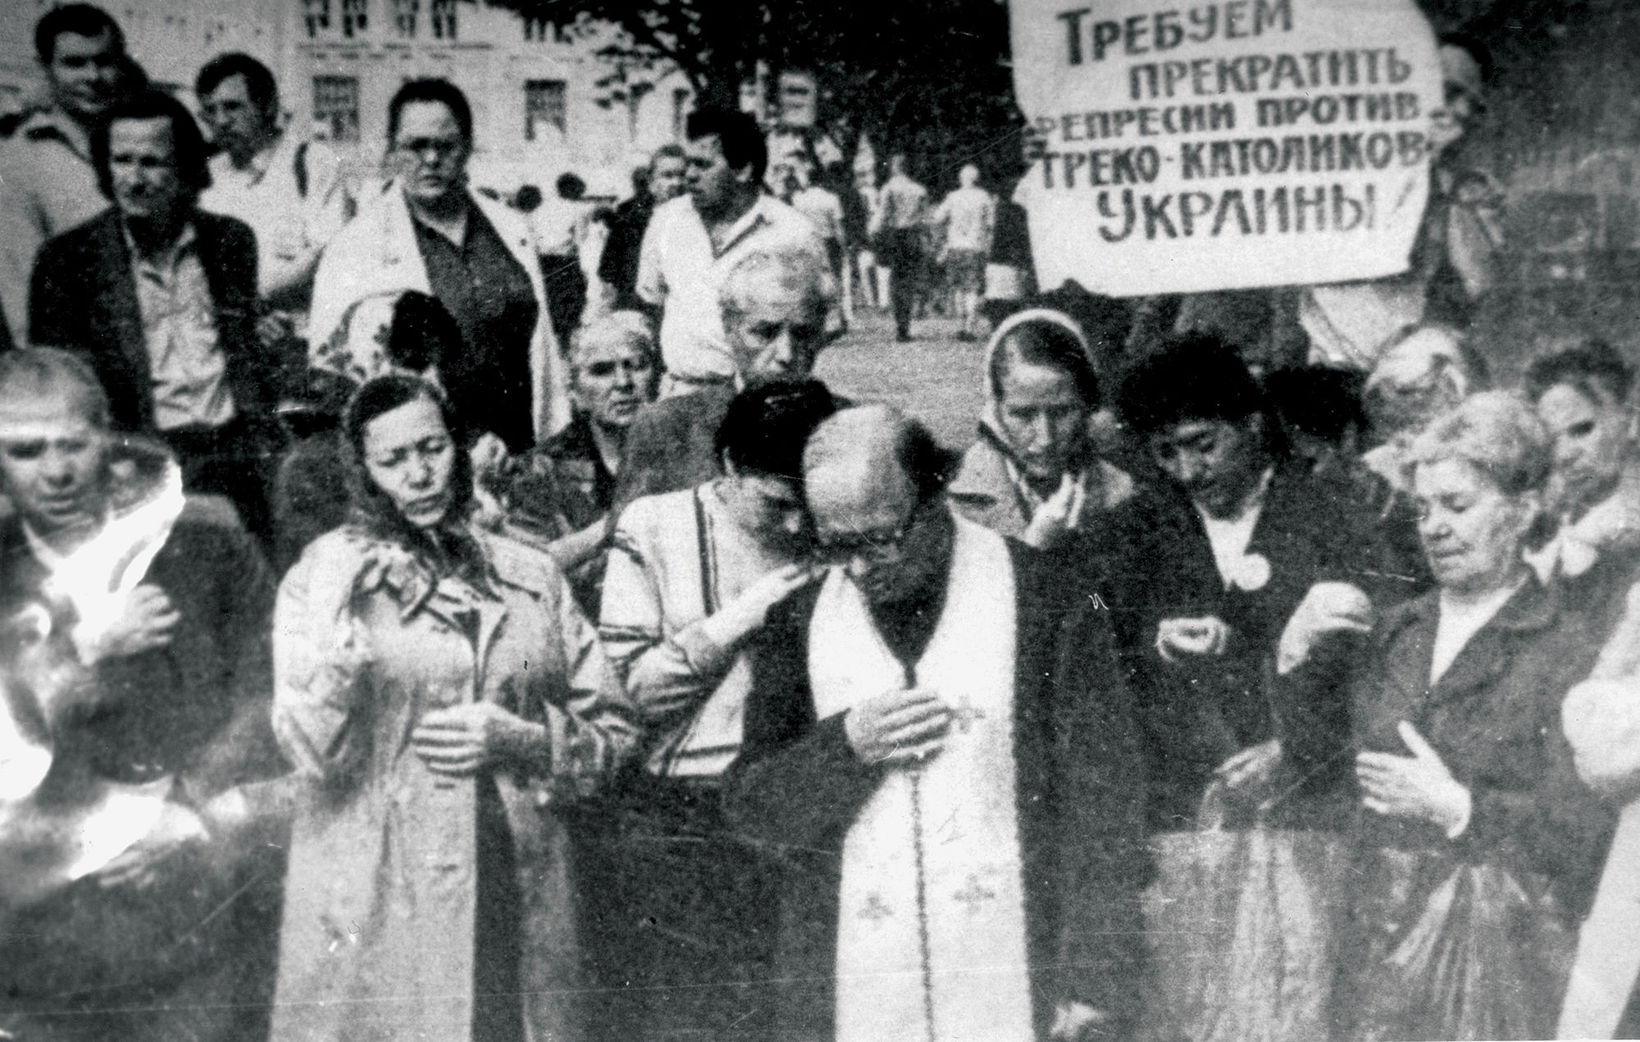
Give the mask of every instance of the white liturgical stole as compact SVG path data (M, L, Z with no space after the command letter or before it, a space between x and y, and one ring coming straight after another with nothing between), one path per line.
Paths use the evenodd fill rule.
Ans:
M949 703L955 714L944 749L918 769L893 769L862 808L846 835L843 854L836 964L836 1042L1032 1042L1034 1036L1027 954L1014 754L1015 594L1012 564L1002 537L958 517L949 591L936 631L910 680ZM834 569L823 584L809 632L810 673L817 717L823 720L867 698L907 686L907 673L879 636L860 591L841 569Z

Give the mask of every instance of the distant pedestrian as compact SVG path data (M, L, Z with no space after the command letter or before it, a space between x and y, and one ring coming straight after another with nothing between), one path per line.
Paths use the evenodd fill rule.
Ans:
M656 151L648 165L633 173L634 195L616 206L608 217L609 233L603 248L598 268L599 278L615 290L614 310L643 310L643 303L636 293L640 253L645 232L656 207L685 193L687 160L682 146L667 144Z
M984 288L985 268L993 243L997 217L996 201L990 193L979 186L979 169L970 163L963 167L959 175L960 186L945 197L934 212L932 224L944 233L943 259L948 287L953 292L961 324L958 339L971 340L976 332L979 301Z
M910 323L922 282L922 268L925 262L924 240L928 192L922 185L911 178L906 171L906 157L901 153L890 157L890 178L880 187L874 227L879 264L891 270L890 292L898 342L910 340Z

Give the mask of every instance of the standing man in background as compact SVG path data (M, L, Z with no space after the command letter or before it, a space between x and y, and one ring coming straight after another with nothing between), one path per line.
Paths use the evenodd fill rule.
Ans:
M188 491L222 494L233 500L252 533L268 535L264 451L277 443L271 422L272 362L257 343L253 322L256 299L256 246L252 230L239 220L201 211L196 201L210 182L204 141L191 113L170 95L151 90L114 107L90 142L100 182L113 204L97 217L52 239L41 249L30 290L31 343L68 349L89 363L110 399L113 421L119 428L155 432L178 456Z
M288 322L298 334L302 331L321 251L353 214L354 201L342 175L341 160L327 144L307 140L290 128L281 126L278 87L272 72L254 57L241 53L228 53L215 57L199 71L194 84L203 119L218 151L209 162L212 184L200 197L200 208L242 220L254 230L258 246L258 292L265 311Z
M49 91L50 107L27 118L0 148L0 300L14 343L27 344L29 327L28 289L36 252L47 239L91 218L108 206L92 162L90 136L116 102L140 86L141 73L127 55L124 34L113 18L100 8L76 2L51 9L37 22L34 40L37 57Z
M613 288L616 294L612 310L643 310L643 304L636 292L640 252L645 232L656 207L682 195L686 189L686 156L681 146L669 143L658 149L647 166L638 169L633 176L634 194L614 208L608 219L609 231L598 266L599 278Z
M665 371L661 398L688 393L709 386L728 386L735 378L736 368L719 305L719 288L724 278L738 261L752 252L793 244L824 261L825 252L810 220L762 191L769 156L763 134L751 115L733 110L708 108L695 110L687 120L688 196L658 207L646 232L640 254L637 293L649 306L661 310L660 344Z
M898 342L910 341L910 323L921 288L924 257L923 239L928 195L926 188L906 174L906 155L894 153L889 160L890 177L879 189L879 204L875 212L874 236L878 244L877 257L878 264L891 270L890 292Z

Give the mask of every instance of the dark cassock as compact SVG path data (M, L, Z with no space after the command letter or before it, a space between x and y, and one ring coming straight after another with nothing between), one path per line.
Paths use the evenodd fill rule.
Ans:
M782 893L776 971L778 1038L794 1040L978 1039L1026 1042L1043 1037L1069 1002L1127 1024L1139 995L1143 945L1139 895L1150 873L1143 837L1143 774L1135 727L1106 612L1092 589L1071 581L1031 550L939 509L954 529L942 575L918 601L875 611L845 568L832 568L819 583L777 608L753 650L753 686L746 706L743 756L731 773L727 797L730 819L776 864ZM846 736L845 716L864 699L912 687L935 693L952 711L943 748L912 766L863 763Z

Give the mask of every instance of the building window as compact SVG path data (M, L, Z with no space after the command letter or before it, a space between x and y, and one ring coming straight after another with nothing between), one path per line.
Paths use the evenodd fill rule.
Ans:
M438 39L453 40L457 39L457 0L430 0L429 7L430 22L433 36Z
M692 96L692 91L686 88L677 88L673 90L672 121L674 138L681 139L684 135L686 119L689 113Z
M313 85L315 122L328 128L330 140L337 142L357 142L359 138L359 83L357 77L343 76L314 76Z
M533 141L538 139L538 132L544 132L548 125L556 128L560 134L566 130L566 112L565 103L566 82L558 80L527 80L525 86L526 140Z
M341 18L341 26L344 37L350 38L365 31L368 27L367 10L367 0L340 0Z
M420 4L420 0L394 0L394 19L395 29L398 35L407 39L415 37Z
M330 0L304 0L304 14L306 29L309 37L317 37L321 32L330 29Z

